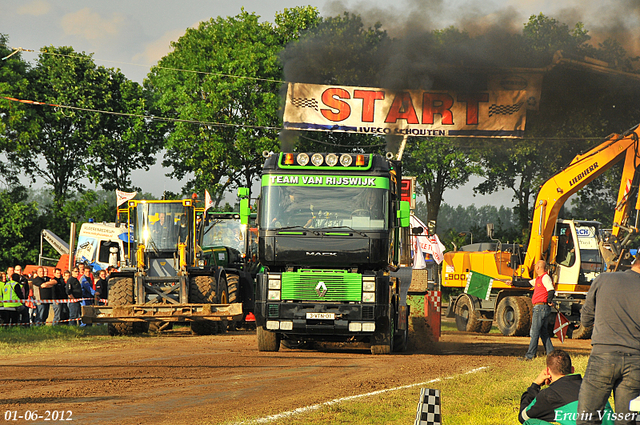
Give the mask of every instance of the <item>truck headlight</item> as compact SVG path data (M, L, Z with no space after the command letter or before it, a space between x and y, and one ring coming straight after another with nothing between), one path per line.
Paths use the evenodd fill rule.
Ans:
M368 303L374 303L375 301L375 292L363 292L362 298L363 302Z
M314 153L311 158L311 161L313 165L318 166L322 165L324 161L324 159L322 155L318 153Z
M269 290L268 293L268 300L273 301L279 301L280 299L280 291L276 290Z
M297 156L297 163L302 166L304 166L308 164L309 162L309 158L308 154L304 153L299 153Z
M375 323L373 322L364 322L362 325L362 331L367 332L374 332L375 330Z
M280 290L281 288L281 281L278 275L278 279L275 279L270 276L269 278L268 285L268 289L273 290Z
M279 321L267 321L266 324L266 328L269 330L278 330L279 328Z
M325 160L328 166L335 166L338 162L338 158L336 154L332 153L331 153L326 156Z
M363 281L363 292L375 292L375 281L371 282L372 281Z
M358 332L362 331L362 323L360 322L350 322L348 326L349 331L352 332Z

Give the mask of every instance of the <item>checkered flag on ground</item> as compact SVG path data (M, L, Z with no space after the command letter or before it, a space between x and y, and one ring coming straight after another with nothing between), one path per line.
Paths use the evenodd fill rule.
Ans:
M440 399L440 390L434 389L422 388L418 405L416 417L414 425L442 425L440 408L441 404Z
M524 104L524 101L516 104L510 105L502 105L492 104L489 108L489 117L496 115L511 115L519 111Z
M316 99L312 98L309 99L305 98L291 98L290 103L295 106L301 108L307 108L305 107L311 108L317 111L318 111L318 103Z

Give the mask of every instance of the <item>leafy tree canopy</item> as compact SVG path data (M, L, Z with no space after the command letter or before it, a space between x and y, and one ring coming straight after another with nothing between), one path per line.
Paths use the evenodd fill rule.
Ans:
M53 212L59 214L71 191L83 189L82 179L87 177L109 189L120 188L125 190L130 188L131 184L129 176L132 169L147 167L155 161L152 156L155 145L143 119L93 112L93 110L104 110L119 113L142 113L144 104L140 86L127 80L121 72L96 66L90 55L75 52L71 47L48 47L42 49L37 62L27 73L28 86L21 93L28 99L53 104L70 106L74 108L28 105L22 105L24 114L18 122L13 122L10 128L20 136L16 138L14 149L8 152L8 159L34 180L40 178L51 188L54 196Z
M257 15L243 11L235 17L217 18L201 23L197 29L190 29L173 45L173 50L154 67L144 85L150 92L158 110L162 115L200 123L182 122L169 125L163 124L159 127L167 132L165 166L174 167L170 175L179 179L191 176L185 187L185 191L192 189L201 192L207 188L218 205L227 189L240 186L250 186L257 177L263 161L262 152L276 150L278 146L279 108L282 67L278 58L279 52L298 35L318 22L318 11L311 7L297 7L276 15L276 23L260 22ZM194 72L180 72L175 68L186 69Z

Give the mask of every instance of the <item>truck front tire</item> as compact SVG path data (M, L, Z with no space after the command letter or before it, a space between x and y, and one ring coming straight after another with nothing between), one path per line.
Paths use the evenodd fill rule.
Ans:
M279 351L280 345L280 336L275 332L265 330L263 326L257 326L257 334L258 350L262 352L275 352Z
M395 325L394 312L393 308L390 308L389 313L389 317L384 317L379 321L377 321L376 329L372 338L371 353L375 355L385 354L389 354L394 351L394 329Z

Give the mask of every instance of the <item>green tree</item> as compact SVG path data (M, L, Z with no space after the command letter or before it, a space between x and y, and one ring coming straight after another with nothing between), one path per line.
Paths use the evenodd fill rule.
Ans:
M472 157L458 148L458 141L442 137L418 138L409 139L403 158L403 174L416 176L421 192L426 196L427 212L427 219L432 220L437 220L445 189L454 189L468 182L470 175L479 172L480 168L474 163Z
M277 56L284 46L304 30L315 24L319 18L317 10L311 7L298 7L276 15L276 23L259 22L259 16L243 11L235 17L211 19L200 24L197 29L187 29L185 35L172 44L173 51L163 58L151 71L145 85L159 113L167 116L200 123L184 122L158 125L159 129L167 132L165 165L173 168L170 176L180 179L190 176L184 190L195 190L201 193L208 188L217 207L226 191L241 186L250 186L259 174L263 160L261 152L277 150L279 143L276 128L280 127L279 108L282 68ZM192 72L176 71L178 67Z
M581 22L576 23L572 29L567 25L553 18L548 17L541 13L537 15L532 15L524 26L523 31L524 42L527 49L537 55L536 60L540 61L544 63L548 63L556 51L561 50L567 53L580 54L593 54L593 49L590 45L586 44L591 38L584 26Z
M96 66L90 55L76 53L71 47L43 48L36 64L28 73L29 86L25 92L30 99L51 104L65 105L73 108L30 105L24 118L11 127L21 135L13 151L8 154L9 159L20 167L33 180L40 178L51 188L54 196L53 211L55 215L60 214L65 201L69 197L70 191L83 189L82 179L86 177L112 188L117 185L124 189L130 186L129 173L131 169L148 166L154 161L150 156L151 149L144 144L150 143L143 120L100 113L93 110L106 110L119 113L139 113L142 100L138 97L141 92L118 71Z
M321 84L334 84L376 86L380 85L379 64L380 59L378 54L390 41L385 31L381 30L381 24L377 23L372 27L365 27L360 16L345 12L343 16L327 17L319 21L317 25L311 28L296 41L289 44L281 55L287 81Z
M101 114L100 119L100 131L97 139L92 141L88 148L88 154L91 159L86 165L89 179L93 182L99 183L102 188L109 191L118 189L126 191L141 190L131 184L131 170L143 169L147 171L156 161L155 155L162 148L164 141L162 136L155 131L156 127L151 125L149 121L141 117L148 114L147 106L150 102L146 98L143 87L136 82L129 80L120 72L109 69L104 106L105 110L123 114L132 114L138 116L128 116L109 114Z
M540 110L527 112L526 139L509 141L477 142L486 180L474 188L478 193L487 194L502 188L512 191L516 205L514 209L525 237L532 214L531 205L540 185L561 170L578 154L600 143L599 136L624 130L637 121L638 108L636 100L639 90L621 78L558 67L546 73L543 79ZM569 53L596 56L603 51L585 43L590 39L586 30L580 23L571 30L567 25L543 15L532 16L523 31L524 49L533 53L540 65L548 64L554 53L560 49ZM621 52L611 45L608 49L610 54L620 58ZM585 196L591 193L592 205L596 205L597 191L586 191Z
M18 187L11 190L0 191L0 266L4 271L8 265L25 264L36 264L38 258L41 223L39 218L37 205L33 202L26 202L27 196L26 188Z
M18 143L21 134L14 124L23 120L25 113L25 105L1 98L5 97L20 98L28 84L26 76L28 68L27 63L22 60L20 53L15 53L7 46L9 37L0 33L0 57L5 59L0 62L0 153L12 152ZM17 170L10 162L0 161L0 181L7 188L17 185Z

